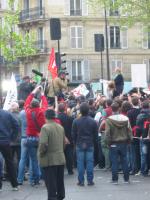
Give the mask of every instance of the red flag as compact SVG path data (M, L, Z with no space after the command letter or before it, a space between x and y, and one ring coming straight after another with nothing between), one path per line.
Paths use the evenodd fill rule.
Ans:
M52 79L54 79L58 76L57 69L58 69L56 65L55 54L54 48L51 49L51 50L49 62L48 69L51 73L52 77Z

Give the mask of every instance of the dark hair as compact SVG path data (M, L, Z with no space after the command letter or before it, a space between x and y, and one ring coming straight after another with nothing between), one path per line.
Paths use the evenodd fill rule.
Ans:
M138 106L139 104L139 98L137 97L132 97L131 101L134 106Z
M117 102L113 102L111 105L112 111L114 112L118 112L120 107L118 103Z
M144 109L149 109L150 107L150 101L149 100L145 100L144 102L143 100L142 107Z
M84 103L81 104L80 109L80 113L83 115L81 116L85 116L88 115L89 111L89 105L88 104L84 102Z
M25 102L24 100L19 100L18 102L20 110L21 109L23 109Z
M123 113L127 113L132 107L131 103L127 102L129 101L124 101L122 104L121 110Z
M111 99L107 99L106 102L107 106L111 106L111 105L113 101Z
M115 97L114 99L114 103L115 102L119 104L119 107L121 107L123 102L119 97Z
M56 118L55 117L55 111L51 109L47 109L49 110L46 110L45 115L46 119L49 120Z
M33 99L31 102L31 104L30 104L32 108L40 107L40 103L37 99Z
M64 103L60 103L58 106L58 111L60 112L64 112L65 110L65 104Z
M30 79L30 77L29 76L25 76L21 79L26 80Z

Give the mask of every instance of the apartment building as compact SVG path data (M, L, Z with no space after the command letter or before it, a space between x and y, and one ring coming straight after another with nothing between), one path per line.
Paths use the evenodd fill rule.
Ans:
M60 47L61 53L66 53L65 57L67 70L68 69L70 81L74 83L87 82L101 78L101 59L100 52L95 52L94 34L104 34L105 38L105 19L103 10L94 9L88 5L88 0L19 0L21 10L20 17L19 28L22 33L28 32L34 33L36 37L35 42L37 50L38 48L37 54L24 60L20 66L20 75L31 74L32 69L36 69L42 72L46 75L50 51L53 46L57 52L58 45L57 41L51 40L50 33L50 18L59 18L61 21L61 34ZM148 81L150 81L150 33L145 33L143 30L143 26L137 23L134 27L130 28L126 27L120 27L118 23L109 20L109 16L116 18L121 14L119 11L112 12L107 10L108 28L109 59L111 78L115 67L120 67L127 81L131 79L131 64L138 64L145 63L147 66L147 73ZM103 53L103 65L104 77L107 78L106 48Z

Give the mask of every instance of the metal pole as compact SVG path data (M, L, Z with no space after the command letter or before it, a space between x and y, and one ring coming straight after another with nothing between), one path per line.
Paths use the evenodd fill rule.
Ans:
M108 24L107 17L106 8L104 8L105 14L105 28L106 42L106 54L107 68L107 79L110 80L110 73L109 60L109 54L108 41Z
M102 95L103 93L103 89L104 91L103 86L103 64L102 51L101 52L101 79L102 83L101 81L102 91Z
M61 61L60 48L60 41L58 39L58 50L59 60L59 64L58 69L59 67L58 71L62 70L61 69Z

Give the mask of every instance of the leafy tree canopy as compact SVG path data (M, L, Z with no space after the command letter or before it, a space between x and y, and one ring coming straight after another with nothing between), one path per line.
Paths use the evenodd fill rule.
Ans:
M12 63L16 61L19 57L24 57L28 56L33 55L36 53L36 50L34 46L33 39L34 41L34 36L27 33L24 34L24 35L20 32L18 27L19 21L19 10L15 11L12 11L11 9L15 1L13 0L9 0L9 10L4 14L0 28L0 43L1 53L7 63Z
M102 9L106 8L108 12L108 10L114 11L118 10L119 12L119 16L115 18L122 23L120 24L131 26L138 22L148 26L150 22L149 23L150 17L150 0L89 0L88 3L94 7L100 6Z

